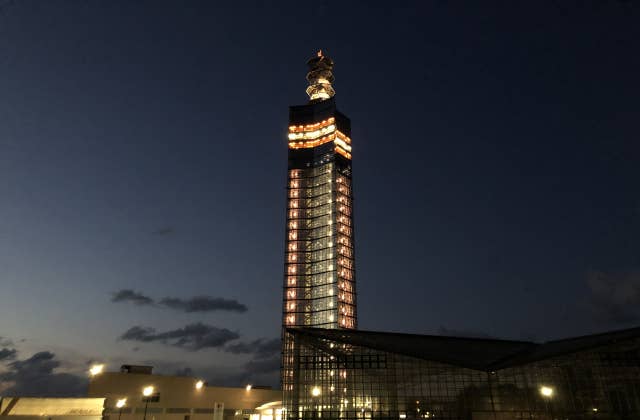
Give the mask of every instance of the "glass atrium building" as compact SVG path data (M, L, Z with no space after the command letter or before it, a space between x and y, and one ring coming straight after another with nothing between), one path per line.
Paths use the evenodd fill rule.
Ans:
M309 328L287 329L289 351L293 353L291 387L284 390L284 410L287 419L428 419L502 420L513 419L640 419L640 328L537 344L529 342L374 332Z

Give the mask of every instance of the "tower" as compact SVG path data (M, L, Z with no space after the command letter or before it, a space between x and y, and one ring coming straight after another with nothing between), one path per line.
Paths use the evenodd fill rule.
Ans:
M308 104L290 107L288 138L288 169L284 296L283 327L357 328L355 284L352 198L352 182L350 120L337 110L334 97L333 80L333 61L320 52L308 62L309 70L307 77L309 84L306 91L310 98Z
M301 352L300 346L294 344L293 335L286 329L300 327L312 327L330 329L353 329L357 328L354 243L353 239L352 156L350 120L336 108L333 85L333 61L320 52L308 61L309 70L307 74L309 103L289 108L287 200L283 308L283 345L281 379L287 419L296 419L299 414L299 390L294 388L294 383L299 383ZM330 380L326 372L313 368L303 375L312 375L316 383L326 383ZM322 366L336 361L329 359L314 359L315 365Z

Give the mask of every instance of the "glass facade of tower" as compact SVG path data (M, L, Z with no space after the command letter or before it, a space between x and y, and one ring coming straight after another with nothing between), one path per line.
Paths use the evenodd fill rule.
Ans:
M337 111L333 99L291 108L289 132L289 156L284 298L283 327L309 326L327 328L356 328L356 312L351 171L351 145L349 120Z
M337 110L330 83L332 62L326 57L320 55L310 61L311 71L307 77L311 84L308 90L311 99L308 104L290 107L288 142L287 208L283 308L283 330L292 327L314 327L332 329L353 329L357 328L353 218L352 172L351 160L352 154L350 120ZM291 387L294 373L291 364L294 355L285 349L289 347L285 342L283 346L282 379L283 390Z
M292 365L294 374L291 388L284 390L284 419L387 419L392 420L415 419L500 420L605 419L609 420L640 419L640 329L542 344L447 337L412 336L392 333L306 331L306 329L289 329L286 342L293 355ZM496 362L483 362L494 357Z

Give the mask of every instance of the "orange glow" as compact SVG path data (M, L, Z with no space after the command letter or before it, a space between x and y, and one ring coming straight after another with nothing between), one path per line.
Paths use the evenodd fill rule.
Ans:
M290 126L289 129L290 132L303 132L314 131L323 127L329 126L335 122L335 117L330 117L329 119L313 124L294 126Z
M336 131L336 137L344 142L349 145L351 144L351 139L340 131Z
M340 147L336 145L335 150L335 151L344 157L348 159L351 159L351 154Z

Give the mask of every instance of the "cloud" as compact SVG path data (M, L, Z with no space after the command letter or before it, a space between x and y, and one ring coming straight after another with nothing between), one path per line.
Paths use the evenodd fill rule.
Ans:
M248 310L247 306L234 299L228 299L204 295L200 295L185 299L177 297L165 297L158 302L158 305L166 308L188 313L202 312L225 311L244 313ZM111 302L129 302L141 306L157 304L154 299L130 289L122 289L112 294Z
M17 352L16 349L15 349L4 348L0 349L0 361L6 360L10 360L15 358Z
M87 390L87 378L67 373L57 373L53 371L61 365L52 352L44 351L35 354L27 359L14 361L7 365L8 369L0 374L0 380L4 389L2 393L7 396L49 396L54 397L77 396L85 395Z
M248 362L245 366L245 370L254 374L264 374L276 372L279 372L281 365L281 360L279 356L263 360L252 360Z
M224 328L220 328L204 324L198 323L189 324L182 328L161 332L156 332L155 328L136 326L132 327L119 337L122 340L126 340L144 342L159 342L164 344L189 350L196 351L207 348L221 348L230 341L239 338L239 334Z
M249 342L240 342L228 345L225 347L225 351L235 354L253 354L258 359L263 359L280 353L281 349L281 340L277 338L267 340L262 338Z
M196 296L189 299L184 299L172 297L165 297L158 303L172 309L182 311L187 313L198 312L224 311L243 312L247 311L247 306L238 302L237 300L232 299L216 298L202 295L204 296Z
M14 345L13 341L7 338L0 336L0 346L5 347L10 347L14 346Z
M170 226L168 226L156 230L151 233L153 235L163 236L173 234L174 232L174 228Z
M171 375L174 376L194 376L194 374L193 370L189 367L184 367L174 371Z
M111 302L131 302L137 305L152 305L155 301L149 297L130 289L122 289L112 294Z
M440 326L436 332L438 335L456 337L479 338L483 338L494 339L495 337L489 334L484 332L471 330L461 329L450 329L443 326Z
M637 323L640 319L640 271L620 272L615 273L609 272L592 271L587 274L587 283L590 290L590 301L592 309L597 320L610 324L626 324Z

